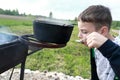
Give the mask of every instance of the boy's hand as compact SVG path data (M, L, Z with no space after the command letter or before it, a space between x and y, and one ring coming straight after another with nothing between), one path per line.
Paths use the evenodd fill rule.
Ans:
M99 48L106 40L107 42L107 38L100 34L96 32L93 32L87 36L86 39L87 44L89 48Z

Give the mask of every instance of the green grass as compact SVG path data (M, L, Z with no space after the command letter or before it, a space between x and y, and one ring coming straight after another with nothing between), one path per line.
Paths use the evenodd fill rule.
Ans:
M6 18L2 17L0 19L0 28L1 30L0 31L3 30L1 31L13 33L19 35L29 34L33 34L33 26L32 28L33 23L32 25L33 19L31 18L27 20L25 19L26 20L22 19L19 19L19 16L18 19L13 17L14 18L8 18L4 17Z
M32 19L28 20L20 19L12 18L14 19L10 18L0 18L0 25L9 26L20 26L18 25L31 26L32 24Z
M12 33L19 35L34 34L33 33L33 27L31 26L20 25L18 26L10 26L9 29L10 29Z
M74 46L74 45L71 47L68 42L68 45L66 47L58 49L44 49L40 51L36 52L38 53L33 54L27 58L26 68L31 68L29 69L35 70L39 69L41 71L47 70L50 71L55 71L62 72L66 74L76 76L76 75L80 75L84 77L88 77L90 76L89 55L88 49L80 47L82 48L80 50L79 47L81 46ZM81 53L81 50L84 50L84 52L82 51Z

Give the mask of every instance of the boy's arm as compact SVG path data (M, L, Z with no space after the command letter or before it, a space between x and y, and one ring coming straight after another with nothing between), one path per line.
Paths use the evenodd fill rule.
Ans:
M111 41L112 40L107 40L103 45L98 48L98 49L109 61L112 68L115 73L119 78L120 80L120 46L119 46Z

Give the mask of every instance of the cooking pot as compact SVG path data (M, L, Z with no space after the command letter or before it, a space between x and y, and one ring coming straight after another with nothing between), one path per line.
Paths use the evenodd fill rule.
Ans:
M71 36L72 30L73 32L73 28L74 26L69 22L64 20L54 19L37 19L33 21L33 29L35 38L41 42L53 43L60 44L66 44L69 40Z

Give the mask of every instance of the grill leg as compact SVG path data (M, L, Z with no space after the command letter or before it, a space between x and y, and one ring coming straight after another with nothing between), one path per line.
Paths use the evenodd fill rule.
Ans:
M25 57L21 64L21 69L20 76L20 80L24 80L24 71L25 67L26 57Z

